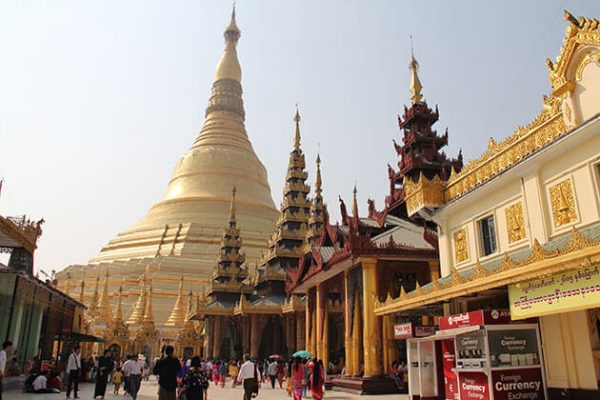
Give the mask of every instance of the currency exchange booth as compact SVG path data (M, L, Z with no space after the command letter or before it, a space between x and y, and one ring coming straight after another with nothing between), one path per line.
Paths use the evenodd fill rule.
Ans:
M538 324L531 320L520 323L511 322L508 310L482 310L440 318L438 331L432 337L408 339L409 394L412 399L431 400L501 400L516 399L543 400L547 398L540 339Z

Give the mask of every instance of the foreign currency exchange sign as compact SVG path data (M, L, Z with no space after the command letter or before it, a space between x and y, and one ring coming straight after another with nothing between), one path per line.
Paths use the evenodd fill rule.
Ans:
M599 265L558 273L542 278L525 281L518 284L509 285L510 312L512 320L591 308L600 306L600 266Z

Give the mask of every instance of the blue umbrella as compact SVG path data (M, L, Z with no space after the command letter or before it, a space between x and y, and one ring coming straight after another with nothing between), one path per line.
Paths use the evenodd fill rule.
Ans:
M300 350L293 354L293 357L310 358L312 357L312 354L309 352L305 350Z

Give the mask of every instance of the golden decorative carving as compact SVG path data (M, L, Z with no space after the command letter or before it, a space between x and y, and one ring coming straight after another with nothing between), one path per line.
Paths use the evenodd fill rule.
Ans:
M454 241L455 261L456 263L460 263L467 260L469 258L468 253L467 233L465 227L453 233L453 237Z
M594 52L588 54L582 58L582 59L577 66L575 73L575 77L576 81L581 81L584 68L590 63L593 62L600 62L600 52Z
M526 236L522 203L519 202L506 208L505 212L509 243L513 243L521 240L525 238Z
M563 105L564 110L566 119L570 122L572 118L572 112L568 102L564 102Z
M566 178L565 180L553 186L549 189L554 225L556 228L574 221L577 220L577 214L571 180Z
M419 174L419 180L415 183L410 178L404 177L403 185L408 214L413 215L423 208L436 208L442 206L444 203L444 183L438 175L434 176L431 180L426 178L422 172Z

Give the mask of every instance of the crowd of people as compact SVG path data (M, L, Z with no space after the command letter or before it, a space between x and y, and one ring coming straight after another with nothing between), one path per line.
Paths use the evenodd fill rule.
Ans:
M160 356L150 361L135 355L128 356L124 359L113 359L109 350L105 350L102 355L94 359L82 360L80 346L75 345L66 361L66 366L62 374L50 368L43 371L34 367L25 383L25 390L34 393L65 393L67 399L79 399L79 383L87 381L95 382L93 398L104 399L109 384L113 385L111 393L128 395L136 400L142 381L155 374L159 383L158 400L207 400L209 385L218 388L242 386L244 390L244 400L250 400L257 396L261 386L270 384L271 389L285 389L288 396L296 400L300 400L310 394L314 400L321 400L323 395L326 371L321 360L295 357L286 362L281 356L275 356L263 361L252 360L248 355L244 355L243 360L212 359L204 360L197 356L184 360L174 357L174 346L165 346ZM0 352L0 378L2 375L3 360L13 344L6 342L4 348L4 353Z

